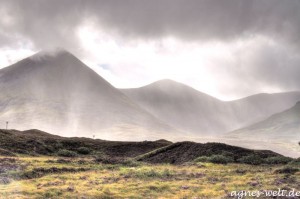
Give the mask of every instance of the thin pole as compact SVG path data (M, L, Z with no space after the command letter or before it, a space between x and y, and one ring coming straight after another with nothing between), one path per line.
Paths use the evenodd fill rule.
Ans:
M6 131L8 128L8 121L6 121Z

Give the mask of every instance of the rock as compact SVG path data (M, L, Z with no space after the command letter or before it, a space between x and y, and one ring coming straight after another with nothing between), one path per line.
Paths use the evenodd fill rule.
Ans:
M75 190L74 186L69 186L67 189L67 191L72 192L76 191Z
M249 182L248 184L254 187L258 186L259 184L259 182L255 181L251 181L253 182Z
M241 169L237 169L235 172L238 174L244 174L248 171Z
M80 176L79 179L82 180L87 180L87 176Z
M11 181L12 180L6 177L1 177L0 180L0 184L9 184Z
M186 190L190 188L189 186L184 185L180 187L182 188L180 189L182 189Z

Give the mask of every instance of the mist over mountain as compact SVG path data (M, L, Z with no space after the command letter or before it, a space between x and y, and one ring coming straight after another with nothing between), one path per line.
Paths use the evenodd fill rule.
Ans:
M22 129L20 130L33 128L47 131L52 133L69 136L81 136L90 137L94 135L106 139L112 139L121 140L125 139L138 140L161 138L169 138L175 130L162 122L141 108L121 92L110 84L96 73L85 65L73 55L63 50L52 52L41 52L5 68L0 70L0 117L2 122L9 121L9 128Z
M122 89L122 91L134 101L151 113L164 121L168 124L177 128L183 131L191 132L195 135L202 136L219 135L242 127L264 119L275 113L280 112L289 108L295 104L300 98L300 92L292 92L272 94L259 94L232 101L222 101L198 91L186 85L170 80L162 80L143 87L130 89Z
M228 137L239 139L243 139L247 137L247 139L257 140L258 139L267 140L275 142L282 141L298 143L300 139L300 102L297 102L297 104L291 108L282 112L275 114L264 120L246 127L236 130L227 134Z
M299 102L291 108L287 110L272 115L266 119L256 123L228 133L224 134L224 139L228 143L241 146L255 148L263 148L275 151L279 153L294 157L299 157L300 153L300 149L298 144L300 139L300 102Z
M224 127L223 108L222 110L223 103L219 100L196 90L183 84L170 80L162 80L140 88L130 89L122 89L122 91L134 101L138 103L139 105L169 124L187 132L197 133L199 135L215 132L220 132Z
M300 94L299 90L294 92L275 93L271 94L263 93L254 95L244 98L237 100L227 102L229 106L234 108L235 112L235 117L240 125L237 126L241 127L258 122L265 119L274 114L281 112L290 108L294 106L300 99Z

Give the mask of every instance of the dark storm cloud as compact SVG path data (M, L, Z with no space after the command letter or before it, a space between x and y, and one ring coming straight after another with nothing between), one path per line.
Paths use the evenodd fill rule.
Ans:
M12 18L10 23L7 25L2 24L3 28L2 29L10 33L11 37L20 36L27 38L38 48L45 48L63 45L69 47L75 44L74 40L74 29L80 22L81 18L85 18L84 11L81 10L82 6L79 4L68 6L73 2L67 1L35 1L31 0L27 1L16 1L1 1L0 4L5 12L4 13Z
M153 38L171 35L187 40L228 39L252 36L258 34L264 34L279 39L283 39L295 43L299 43L300 23L300 1L296 0L225 0L139 0L90 0L86 1L72 0L2 0L0 4L16 21L10 31L16 31L30 38L36 43L40 45L44 45L45 39L59 44L63 41L73 43L69 41L74 35L74 28L81 24L83 20L90 19L94 19L101 26L119 33L124 36L131 36L134 38Z
M298 41L299 28L300 6L300 1L261 0L199 0L171 0L159 1L155 0L153 1L111 1L115 3L105 3L100 6L95 6L93 11L100 10L99 18L104 24L115 28L126 34L131 34L135 36L150 37L158 37L164 35L173 35L185 39L228 39L246 36L252 36L256 34L266 34L276 37L282 37L292 41Z

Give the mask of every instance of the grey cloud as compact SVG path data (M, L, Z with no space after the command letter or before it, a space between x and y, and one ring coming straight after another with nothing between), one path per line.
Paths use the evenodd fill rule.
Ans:
M254 94L260 92L275 92L267 90L272 88L278 91L293 91L300 90L300 81L299 77L300 71L300 55L295 48L285 45L284 47L281 43L275 44L270 44L266 43L256 48L247 48L236 56L235 62L228 66L224 66L227 71L222 79L226 79L226 86L223 86L223 91L230 93L236 94L242 97L248 94Z
M80 24L83 20L93 17L101 26L125 36L136 38L155 38L170 35L186 40L228 39L232 39L260 34L265 34L271 37L288 41L299 44L300 23L298 19L300 18L300 1L294 0L225 0L150 0L91 0L87 1L75 0L53 0L49 1L43 0L2 0L0 4L5 4L10 14L18 21L15 25L15 31L18 31L30 38L39 45L44 45L46 39L59 44L64 41L66 44L74 42L69 40L74 39L74 28Z
M186 0L167 0L161 1L159 0L145 1L130 0L132 1L103 1L92 8L98 19L109 27L126 35L130 35L136 37L158 37L166 35L172 35L186 40L229 39L252 36L258 34L264 34L277 39L282 39L293 42L299 42L298 36L300 32L300 24L298 19L300 18L300 2L293 0L284 1L276 0Z
M283 48L271 49L261 49L264 51L257 52L258 55L254 57L251 63L248 68L249 74L258 79L260 82L264 82L274 86L276 86L284 90L286 89L291 90L300 90L300 80L299 76L300 72L300 65L299 67L300 59L300 55L290 50L288 51Z
M232 79L232 84L242 80L238 77L245 75L250 82L255 81L266 84L273 84L283 89L300 89L300 82L298 76L300 70L298 66L300 59L298 53L300 45L300 0L294 0L177 0L71 0L0 0L1 9L13 19L13 23L8 26L0 22L0 47L13 44L16 40L16 35L30 40L36 49L41 49L60 46L79 54L80 45L75 33L76 28L87 20L92 20L96 27L103 29L111 34L117 34L125 39L159 39L165 36L173 36L184 41L192 42L217 40L224 41L249 38L258 35L263 35L277 42L276 48L265 46L259 51L253 53L252 57L244 59L243 63L237 63L231 66L231 72L226 79ZM249 52L254 49L244 49ZM285 51L288 47L289 52Z
M76 45L74 34L74 28L76 28L82 18L84 18L84 11L80 11L81 6L68 6L72 3L69 1L36 1L32 0L26 1L16 1L1 1L0 5L4 7L13 19L13 24L8 28L4 27L8 33L13 36L18 35L28 39L38 48L42 49L46 48L50 48L58 46L63 46L69 48L75 47Z

